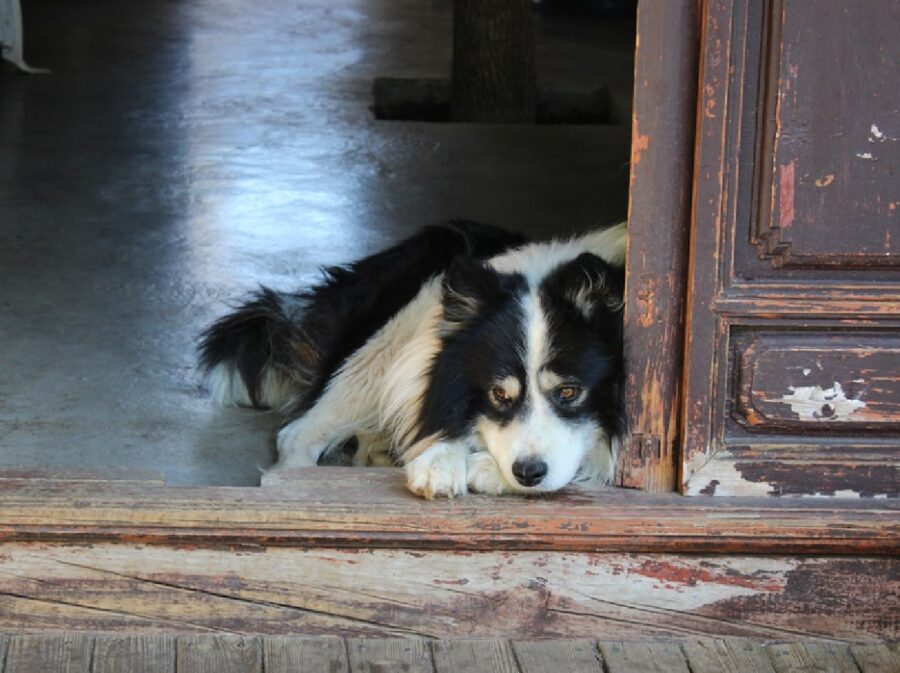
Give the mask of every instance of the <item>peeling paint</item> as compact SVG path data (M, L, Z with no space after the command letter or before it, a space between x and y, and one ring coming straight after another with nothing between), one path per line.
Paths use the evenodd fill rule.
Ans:
M803 494L802 497L813 498L844 498L859 499L862 497L860 493L849 489L845 489L841 490L837 490L832 493L828 492L817 492L810 494Z
M852 415L857 410L866 406L865 402L857 399L848 399L845 394L840 383L835 381L833 388L824 389L820 386L798 387L789 386L790 394L782 397L783 402L790 405L792 412L796 413L801 420L831 421L843 419Z
M746 479L737 468L736 464L730 460L716 460L708 463L705 469L692 477L685 485L685 495L708 495L713 487L715 496L770 496L779 494L778 486L762 481L756 482ZM726 452L720 452L717 457L724 457ZM717 483L712 487L714 481Z
M875 160L873 156L870 152L866 152L864 153L857 153L856 156L857 157L861 159L868 160Z
M811 369L807 368L804 368L802 371L804 376L807 376L811 373Z
M779 209L780 213L779 222L779 226L783 228L792 225L794 218L794 192L795 170L795 162L792 161L787 164L780 166L779 181Z
M815 185L818 187L825 187L829 185L833 182L834 178L834 174L828 174L822 178L815 180Z
M869 142L884 142L886 139L885 134L880 130L876 124L871 124L870 131L871 137L869 138Z
M635 133L633 134L632 145L632 161L633 165L638 165L641 160L642 151L649 149L649 135L639 133L635 127Z

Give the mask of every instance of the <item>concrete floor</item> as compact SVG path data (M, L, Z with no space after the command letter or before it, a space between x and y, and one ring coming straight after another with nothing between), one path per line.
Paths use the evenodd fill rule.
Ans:
M271 434L278 420L256 412L213 409L193 367L197 333L233 299L262 283L286 290L314 277L318 265L345 262L391 243L421 224L456 217L475 218L536 234L565 233L625 217L629 131L621 127L481 126L372 121L368 110L371 82L375 76L445 76L450 70L450 2L395 0L270 0L254 3L231 0L33 0L25 4L26 57L31 65L51 68L50 76L0 75L0 409L0 465L151 467L165 473L170 484L255 484L273 457ZM627 100L631 85L633 22L539 16L539 80L574 87L608 83Z

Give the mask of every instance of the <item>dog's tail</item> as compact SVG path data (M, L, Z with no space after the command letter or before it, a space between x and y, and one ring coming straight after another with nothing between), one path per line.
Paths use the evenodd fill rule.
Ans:
M303 337L300 318L304 302L302 296L277 293L267 288L262 288L247 301L212 325L202 334L200 346L200 364L206 374L213 400L224 406L242 406L263 409L283 409L296 400L304 388L304 374L313 366L316 355Z

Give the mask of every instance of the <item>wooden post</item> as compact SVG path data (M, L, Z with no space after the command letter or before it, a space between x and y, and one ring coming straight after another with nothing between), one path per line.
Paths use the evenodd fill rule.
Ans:
M454 33L451 114L452 121L492 123L533 123L535 119L536 93L535 49L532 2L528 0L454 0Z
M693 166L692 161L696 111L699 44L699 1L642 0L638 8L633 123L625 320L626 403L629 432L619 457L618 485L654 491L674 491L676 483L685 299Z

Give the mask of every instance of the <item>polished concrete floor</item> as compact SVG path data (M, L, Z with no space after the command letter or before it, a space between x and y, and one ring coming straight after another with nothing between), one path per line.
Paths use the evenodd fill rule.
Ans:
M254 484L273 457L271 434L277 420L263 413L213 409L193 367L196 335L233 300L262 283L285 290L315 277L318 265L344 262L387 245L421 224L453 217L475 218L539 235L565 233L625 216L628 173L628 129L608 126L485 126L373 121L368 109L372 79L377 76L444 76L450 64L450 3L445 0L268 0L252 3L235 0L32 0L24 5L28 63L53 70L49 75L0 74L0 465L151 467L164 472L170 484ZM580 17L539 16L539 80L574 88L606 83L627 100L631 80L633 23Z

